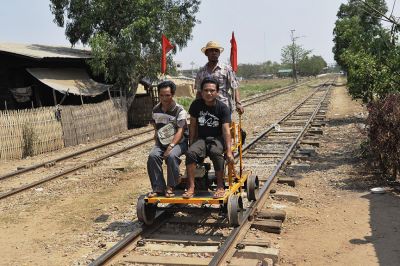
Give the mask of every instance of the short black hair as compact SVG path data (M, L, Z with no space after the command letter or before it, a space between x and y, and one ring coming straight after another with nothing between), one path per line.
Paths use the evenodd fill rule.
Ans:
M219 90L219 84L217 80L211 77L207 77L203 79L201 83L201 90L203 90L204 86L204 85L209 83L214 84L216 85L217 93Z
M174 95L176 90L176 86L175 83L169 80L165 80L167 81L163 81L157 85L158 93L159 93L161 89L169 87L171 91L171 94Z

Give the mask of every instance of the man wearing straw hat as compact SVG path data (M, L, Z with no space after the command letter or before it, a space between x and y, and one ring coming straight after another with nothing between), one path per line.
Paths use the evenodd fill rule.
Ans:
M218 99L226 104L230 109L232 114L235 105L237 111L241 114L245 111L244 110L241 104L240 100L239 89L238 91L239 84L236 76L231 67L231 66L223 64L219 62L219 56L225 50L215 41L209 41L201 50L208 58L207 64L201 68L197 74L195 81L195 88L197 92L197 98L201 98L201 90L200 85L203 79L207 77L213 78L217 80L219 84L219 95Z

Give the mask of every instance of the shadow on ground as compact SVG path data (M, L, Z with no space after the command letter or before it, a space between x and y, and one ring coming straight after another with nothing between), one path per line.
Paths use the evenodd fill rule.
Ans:
M383 194L366 194L363 198L369 199L370 205L370 223L372 234L371 236L365 236L364 239L353 239L349 241L354 244L362 245L370 243L374 246L380 265L390 266L393 265L400 265L400 208L400 196L391 192Z
M140 226L138 221L116 221L111 223L108 226L102 230L105 231L110 231L112 232L117 231L118 236L123 236L128 234L132 232L138 227Z
M316 171L329 171L329 174L334 176L329 180L331 185L339 189L360 192L364 192L362 197L369 201L369 215L370 219L371 235L367 235L360 239L351 239L350 243L357 245L373 244L380 265L400 265L400 194L394 190L390 189L384 194L373 194L369 192L369 188L380 186L387 186L387 182L382 177L380 173L374 169L367 167L366 159L362 158L360 147L351 143L341 143L338 145L336 140L336 144L331 142L332 149L311 159L310 163ZM363 123L365 119L357 118L340 119L332 120L328 123L332 126L342 127L354 123ZM344 134L336 136L342 138L344 142L353 139L353 141L360 141L359 139L343 135L347 133L340 132ZM343 170L348 178L335 178L335 173L343 175ZM304 170L302 174L307 174L307 170Z

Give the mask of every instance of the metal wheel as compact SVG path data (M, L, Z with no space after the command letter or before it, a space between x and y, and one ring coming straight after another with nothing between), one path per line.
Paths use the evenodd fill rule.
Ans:
M230 195L228 199L227 205L227 209L229 224L233 226L237 226L241 224L243 221L243 212L244 214L242 198L240 196L236 195Z
M156 214L157 206L158 205L154 204L146 203L144 199L145 199L145 195L141 195L138 199L136 210L137 210L137 216L138 220L142 222L147 225L149 225L153 223Z
M247 186L246 190L247 194L247 198L249 201L253 201L258 200L259 196L259 183L258 176L254 175L250 175L247 180Z

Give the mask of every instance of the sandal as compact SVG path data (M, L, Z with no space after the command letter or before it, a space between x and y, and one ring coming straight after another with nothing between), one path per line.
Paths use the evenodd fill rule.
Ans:
M165 193L153 191L151 193L150 191L147 195L148 198L159 197L157 196L161 196Z
M168 188L170 189L167 189L165 193L165 197L168 198L175 197L175 193L174 193L172 188Z
M216 199L224 197L225 193L225 190L221 188L219 189L217 189L213 196L214 199Z
M193 198L193 197L195 193L193 192L186 191L182 194L182 198L187 199Z

